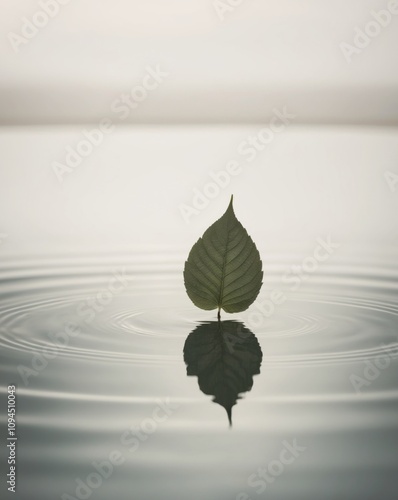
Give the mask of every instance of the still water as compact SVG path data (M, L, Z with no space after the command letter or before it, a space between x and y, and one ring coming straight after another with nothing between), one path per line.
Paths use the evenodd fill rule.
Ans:
M17 494L5 492L6 451L1 446L2 497L23 500L91 499L96 500L274 500L396 500L398 463L398 311L397 194L386 181L385 170L395 170L398 147L396 129L357 127L293 127L279 136L250 164L237 152L239 143L258 131L258 125L235 126L121 127L60 183L51 168L53 160L63 161L66 145L75 145L81 138L81 127L19 127L0 130L0 146L8 165L0 170L0 232L9 234L0 247L0 307L1 427L6 427L6 386L17 386ZM263 259L264 283L258 299L245 313L223 314L219 325L215 312L198 310L185 294L182 273L189 249L206 228L225 211L232 192L237 216L254 240ZM215 198L186 223L180 213L181 204L189 204L232 159L241 167ZM315 252L319 238L339 243L329 251Z
M17 385L18 499L52 500L60 498L127 499L243 499L396 498L397 438L398 313L397 292L398 269L391 253L372 263L326 262L313 275L304 276L296 291L289 285L279 291L277 303L271 304L268 292L280 286L281 273L286 263L264 256L265 275L262 298L245 313L224 316L218 325L215 312L196 310L185 294L182 279L183 255L150 253L68 256L9 260L3 264L1 282L1 364L3 381Z

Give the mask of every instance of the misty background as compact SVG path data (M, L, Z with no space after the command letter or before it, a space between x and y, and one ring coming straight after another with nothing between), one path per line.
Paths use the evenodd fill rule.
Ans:
M4 236L0 250L4 253L65 249L79 244L97 249L109 246L182 246L184 252L203 230L224 211L232 192L235 196L236 211L252 233L263 232L272 246L292 239L296 245L328 232L366 247L379 242L396 243L395 221L397 195L385 179L386 171L398 173L398 67L395 60L398 43L398 15L392 15L389 23L348 61L340 44L353 44L356 34L374 20L374 13L388 8L389 1L278 0L274 1L245 0L220 16L212 0L126 0L71 2L59 6L59 12L25 43L10 42L42 8L37 1L25 0L15 3L3 1L1 21L0 127L0 231ZM111 119L116 128L75 168L58 180L53 164L65 164L66 155L103 119ZM187 224L181 214L181 205L192 205L198 191L202 193L214 173L225 169L228 161L237 161L241 171ZM295 117L250 163L238 150L240 144L267 126L278 109ZM148 67L159 68L168 76L124 117L114 111L114 102L143 82Z
M26 44L20 44L16 54L8 37L10 32L21 34L24 16L30 21L39 8L37 1L23 0L17 3L3 1L0 28L4 40L0 47L1 65L0 90L1 124L83 123L94 121L109 112L109 104L121 92L125 92L141 79L146 65L158 64L170 74L168 81L152 99L130 116L130 123L262 122L269 116L274 106L285 105L296 112L301 123L398 124L398 70L394 48L398 43L398 15L393 15L390 23L359 53L353 55L349 65L343 53L340 43L353 44L356 26L363 29L373 19L371 12L387 9L388 1L305 0L298 2L291 0L266 1L244 0L234 8L218 15L215 0L158 0L70 1Z

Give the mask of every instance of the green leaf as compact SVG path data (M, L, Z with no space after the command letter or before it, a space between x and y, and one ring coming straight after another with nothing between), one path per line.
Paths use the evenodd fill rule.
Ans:
M224 407L227 413L230 424L232 426L232 408L236 403L242 393L250 391L253 384L253 376L260 373L260 368L262 360L262 351L257 339L253 333L240 321L219 321L205 322L196 327L187 337L184 347L184 360L187 366L187 376L197 376L200 389L203 393L214 396L213 401Z
M205 310L222 309L229 313L244 311L252 304L261 289L263 276L261 259L255 244L235 215L233 208L233 196L224 215L208 228L203 235L193 246L185 263L184 274L184 280L187 293L194 304L198 307Z

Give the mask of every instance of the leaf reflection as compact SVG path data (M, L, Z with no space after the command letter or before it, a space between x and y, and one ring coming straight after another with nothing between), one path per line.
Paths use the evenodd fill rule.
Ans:
M227 413L230 425L232 425L232 407L236 404L240 394L251 390L253 383L253 376L260 373L260 369L262 358L262 352L256 336L242 323L238 321L230 320L226 321L219 321L203 322L188 335L184 347L184 360L187 366L187 376L197 376L200 389L205 394L214 396L213 401L224 407Z

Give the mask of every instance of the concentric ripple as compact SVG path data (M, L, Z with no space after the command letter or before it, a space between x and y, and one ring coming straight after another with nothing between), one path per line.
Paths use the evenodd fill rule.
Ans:
M153 261L139 264L115 258L104 262L94 259L90 265L89 260L60 262L52 259L48 267L32 262L16 262L8 265L1 275L2 299L0 310L0 346L5 350L27 353L56 350L57 355L97 361L111 360L130 363L181 363L181 345L199 321L214 319L214 312L207 312L196 309L185 295L177 260L156 264L157 272L150 270ZM271 313L261 313L261 307L254 304L250 310L257 313L253 316L248 312L228 317L242 320L260 340L264 354L263 362L270 366L299 364L344 363L375 358L387 352L392 359L398 355L398 324L397 281L391 278L395 273L382 272L361 278L364 267L342 266L332 272L318 273L312 282L295 292L286 291L286 301ZM78 326L80 333L61 343L56 340L70 323ZM263 287L272 286L278 263L268 269L268 280Z

